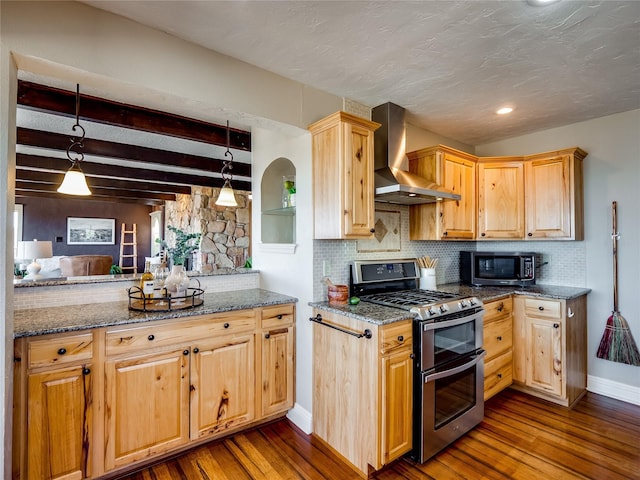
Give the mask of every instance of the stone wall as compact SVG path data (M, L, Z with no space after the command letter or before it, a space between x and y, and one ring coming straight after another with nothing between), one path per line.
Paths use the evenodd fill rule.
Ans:
M239 207L225 207L214 205L220 189L218 188L192 186L192 195L177 195L175 202L167 201L165 205L165 237L169 245L173 245L175 240L174 234L166 229L166 225L172 225L186 232L202 234L199 250L194 253L191 269L209 273L220 268L243 267L250 254L250 207L249 192L233 190Z

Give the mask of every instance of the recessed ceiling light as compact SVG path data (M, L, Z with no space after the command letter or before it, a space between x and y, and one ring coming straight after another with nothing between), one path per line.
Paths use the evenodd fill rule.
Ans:
M509 107L503 107L496 111L496 113L502 115L510 113L513 111L513 108Z
M529 5L532 6L546 6L557 2L560 0L526 0Z

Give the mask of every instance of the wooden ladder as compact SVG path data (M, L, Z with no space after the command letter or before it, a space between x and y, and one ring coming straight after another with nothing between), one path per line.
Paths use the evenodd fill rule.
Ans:
M126 224L122 223L121 226L120 254L119 261L119 266L123 271L131 269L133 274L137 274L137 224L132 224L132 230L126 230ZM132 259L132 264L125 266L124 262L127 258L127 264L129 259ZM127 243L127 235L131 235L131 241ZM125 254L125 247L132 247L127 249L127 254Z

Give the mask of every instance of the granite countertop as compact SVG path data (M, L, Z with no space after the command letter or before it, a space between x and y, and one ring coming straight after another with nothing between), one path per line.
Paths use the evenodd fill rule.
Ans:
M536 285L524 288L514 287L490 287L486 286L474 287L455 283L439 285L436 290L463 296L474 296L486 303L495 300L506 297L513 294L567 300L579 297L592 291L588 288L545 285ZM333 305L326 302L310 302L309 305L315 308L343 315L377 325L383 325L407 319L413 319L414 315L408 311L395 308L382 306L362 301L357 305Z
M14 312L14 338L89 329L100 327L140 323L164 319L178 318L281 304L298 302L297 298L257 288L234 291L205 293L203 296L204 304L194 308L164 312L145 312L129 310L127 301L41 308L18 310Z
M97 275L89 276L60 277L50 278L44 278L38 281L14 279L13 284L15 288L25 288L43 286L48 286L78 284L99 283L126 282L130 282L140 279L142 273L136 274ZM220 269L205 273L193 271L186 272L189 277L202 277L243 274L252 273L259 273L259 270L251 269L241 267L232 269L228 268Z

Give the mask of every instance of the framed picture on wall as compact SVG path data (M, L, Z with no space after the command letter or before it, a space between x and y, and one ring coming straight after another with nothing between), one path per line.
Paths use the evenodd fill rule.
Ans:
M67 217L67 245L115 245L115 219L100 218Z

